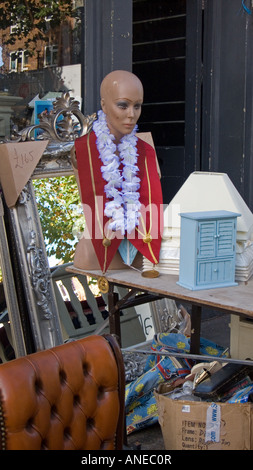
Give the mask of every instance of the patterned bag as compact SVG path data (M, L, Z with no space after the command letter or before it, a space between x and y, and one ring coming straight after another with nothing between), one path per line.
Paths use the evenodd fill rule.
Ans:
M147 359L143 374L132 382L126 385L125 405L126 409L126 422L128 434L155 423L158 421L158 413L156 401L154 395L154 391L160 383L164 382L173 384L178 378L182 378L188 375L196 361L183 358L176 358L172 356L162 356L163 351L179 353L190 353L190 337L184 335L180 333L161 333L154 336L151 348L151 352ZM225 350L211 341L201 338L200 341L200 354L220 356ZM152 351L158 352L162 354L152 354Z

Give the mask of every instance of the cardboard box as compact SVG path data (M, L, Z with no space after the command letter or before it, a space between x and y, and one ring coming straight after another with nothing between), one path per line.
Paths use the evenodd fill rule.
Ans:
M245 318L243 319L236 315L231 315L230 330L230 354L232 358L242 359L244 360L247 358L253 358L253 320L249 318Z
M158 415L166 450L253 450L253 404L247 403L235 404L206 402L179 400L174 400L163 394L171 390L165 384L161 384L155 392L155 396L158 407Z

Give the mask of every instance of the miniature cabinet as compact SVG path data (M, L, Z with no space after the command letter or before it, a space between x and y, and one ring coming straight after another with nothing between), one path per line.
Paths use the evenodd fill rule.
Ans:
M204 289L237 285L235 278L236 240L237 218L240 214L228 211L223 211L214 211L181 213L180 250L180 258L179 279L178 284L189 289L194 290Z

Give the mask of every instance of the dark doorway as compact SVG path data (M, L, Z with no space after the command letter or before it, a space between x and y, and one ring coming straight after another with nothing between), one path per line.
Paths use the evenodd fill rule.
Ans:
M186 0L133 0L133 72L141 79L144 86L144 103L141 117L139 123L139 130L143 132L151 130L154 141L162 174L162 183L164 202L168 203L183 183L188 174L194 170L194 162L189 167L189 160L186 164L185 144L186 88L186 37L187 23Z
M252 123L253 119L252 96L253 57L250 46L253 39L253 5L248 1L248 9L243 8L244 2L237 0L133 0L133 70L143 82L145 95L142 115L139 122L140 131L152 131L162 174L162 185L165 204L169 203L189 175L194 171L222 172L227 174L251 210L253 210L253 142Z

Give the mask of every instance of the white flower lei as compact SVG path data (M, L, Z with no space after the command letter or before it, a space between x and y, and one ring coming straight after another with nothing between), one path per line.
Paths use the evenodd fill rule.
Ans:
M106 196L109 200L105 205L104 214L111 219L109 226L112 231L120 230L122 234L129 233L138 225L140 215L139 210L141 206L139 199L140 196L138 190L140 186L140 178L136 176L139 170L137 164L137 138L135 134L137 130L137 125L130 134L124 136L118 145L119 157L115 152L117 148L113 141L116 138L111 134L107 125L105 113L101 110L98 113L98 118L93 124L93 129L97 138L96 142L102 164L101 169L102 175L107 183L104 188ZM123 166L122 172L119 167L121 162Z

